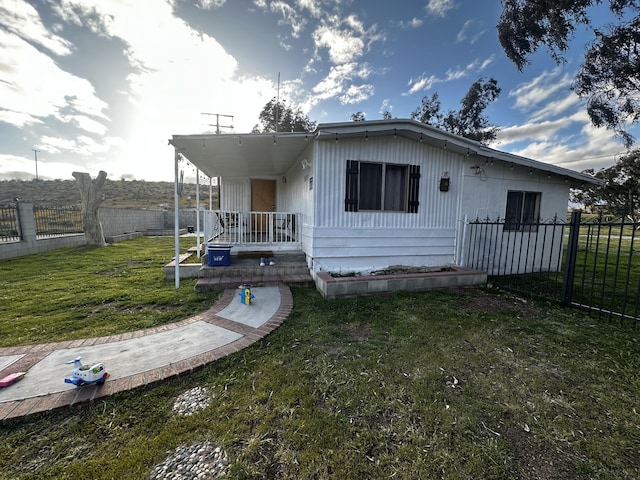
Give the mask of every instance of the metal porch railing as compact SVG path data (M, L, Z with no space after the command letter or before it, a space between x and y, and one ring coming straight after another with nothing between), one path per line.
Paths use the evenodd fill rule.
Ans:
M272 246L277 245L298 248L301 242L300 227L301 213L279 212L234 211L220 210L208 210L203 212L203 230L205 243L223 243L231 245L264 246Z

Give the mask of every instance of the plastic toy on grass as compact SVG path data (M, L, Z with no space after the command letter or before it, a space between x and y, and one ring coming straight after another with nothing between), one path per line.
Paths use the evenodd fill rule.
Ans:
M77 386L92 384L97 384L102 385L109 376L109 374L102 363L97 363L90 365L83 365L80 360L81 357L78 357L73 360L65 363L74 365L74 369L71 377L64 378L64 382L73 384Z
M1 379L0 380L0 387L6 387L22 379L26 374L26 372L18 372L6 376Z

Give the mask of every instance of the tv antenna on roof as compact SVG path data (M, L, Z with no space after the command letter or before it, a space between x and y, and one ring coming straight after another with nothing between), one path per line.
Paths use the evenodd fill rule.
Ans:
M216 123L214 124L208 124L208 125L217 127L216 128L216 134L220 134L221 133L220 129L223 128L228 128L232 129L234 125L220 125L220 117L231 118L232 122L234 117L232 115L228 115L215 113L211 113L203 112L202 115L211 115L216 117Z

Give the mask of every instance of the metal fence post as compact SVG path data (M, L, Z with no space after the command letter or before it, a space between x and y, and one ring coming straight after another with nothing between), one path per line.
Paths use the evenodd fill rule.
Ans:
M563 282L562 286L560 304L565 307L571 305L575 272L580 227L581 211L577 210L572 212L569 228L569 233L567 249L563 275Z

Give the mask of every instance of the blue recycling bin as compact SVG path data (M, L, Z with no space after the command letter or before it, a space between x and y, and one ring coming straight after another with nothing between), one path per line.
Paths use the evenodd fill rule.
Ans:
M208 266L230 266L230 255L231 245L209 245L207 248L207 262Z

